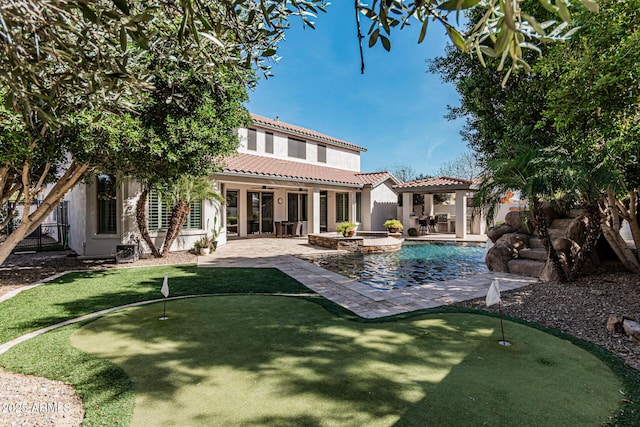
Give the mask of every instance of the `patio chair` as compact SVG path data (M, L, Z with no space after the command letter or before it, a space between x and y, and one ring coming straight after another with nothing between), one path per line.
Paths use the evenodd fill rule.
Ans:
M428 226L429 220L426 218L422 219L418 219L419 229L419 234L427 234L428 232Z
M276 238L280 238L283 237L283 226L281 222L280 221L276 221L274 223L275 227L274 228L275 230L275 234Z
M435 218L433 217L429 217L429 222L428 231L431 232L435 233L436 231L436 226L437 222Z

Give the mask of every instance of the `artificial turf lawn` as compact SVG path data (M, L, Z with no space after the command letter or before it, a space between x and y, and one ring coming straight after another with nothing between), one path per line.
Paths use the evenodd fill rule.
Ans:
M89 313L130 303L158 298L162 298L160 290L165 272L169 277L170 296L215 293L307 293L311 292L308 288L276 269L235 268L198 268L194 265L181 265L137 268L71 273L22 293L0 304L0 344L29 332Z
M135 408L131 425L441 425L595 426L607 421L621 403L621 382L599 359L569 342L520 324L505 322L513 347L498 346L499 324L495 318L466 314L425 315L390 323L358 323L334 316L315 304L294 298L255 296L223 296L170 302L168 321L158 321L158 305L128 309L104 317L81 328L71 336L71 342L80 349L109 360L124 369L135 385Z
M159 291L164 273L169 274L171 295L223 293L241 294L278 293L306 293L308 289L277 270L232 268L218 269L200 269L190 265L125 269L69 274L52 282L30 290L0 304L0 343L35 329L102 309L160 297ZM108 360L78 350L70 345L69 337L80 325L72 325L28 340L0 357L0 365L9 370L65 381L76 387L85 404L86 411L84 425L99 426L128 425L133 407L133 386L125 371ZM636 399L640 392L640 376L636 370L625 367L620 359L600 347L552 329L533 324L532 326L586 349L612 369L622 383L620 398L625 401L609 421L611 425L640 425L640 413ZM343 325L355 324L353 334L365 326L386 329L387 325L408 325L428 314L435 314L471 311L455 307L444 307L399 315L388 318L370 320L362 319L329 301L319 297L309 296L300 299L314 302L330 319ZM466 388L466 382L475 379L475 374L465 375L464 367L473 366L468 358L453 368L438 387L462 375L453 385L452 397ZM420 423L420 416L409 414L430 407L410 403L398 424ZM283 311L278 304L270 304L263 317L266 324L273 325L272 317L282 320ZM461 397L460 407L452 409L453 414L466 407L478 397L470 395L467 402ZM279 326L284 329L301 329L285 317ZM313 424L318 420L302 416L291 424ZM572 405L561 396L552 406L563 412L563 405ZM309 349L305 349L314 364L322 365L322 359ZM544 357L529 363L553 366L554 360ZM527 400L526 404L515 409L516 415L525 414L533 401ZM280 424L281 418L276 417L272 420L263 420L268 424ZM492 329L499 320L487 317ZM232 334L245 333L234 326L230 329ZM348 381L343 388L353 391L354 386ZM608 368L598 365L593 372ZM161 310L161 304L154 304L155 310ZM338 369L338 375L344 375L343 369ZM441 420L440 425L446 425L449 421ZM471 425L482 424L473 419ZM398 350L394 359L403 353ZM442 352L449 348L444 344ZM170 302L170 309L176 302ZM249 313L243 306L243 313ZM425 425L436 424L430 421Z

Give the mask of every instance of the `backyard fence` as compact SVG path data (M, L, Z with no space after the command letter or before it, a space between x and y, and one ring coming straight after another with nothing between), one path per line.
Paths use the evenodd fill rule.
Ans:
M69 226L68 201L63 201L36 230L20 242L13 251L15 252L52 250L67 249L69 241ZM17 214L4 230L5 235L9 235L19 226L24 207L22 202L9 202L3 212L8 212L15 208ZM32 208L34 211L39 205L41 201L33 201Z

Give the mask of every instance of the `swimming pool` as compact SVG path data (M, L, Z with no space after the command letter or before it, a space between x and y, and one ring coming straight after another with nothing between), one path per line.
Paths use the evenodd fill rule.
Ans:
M399 251L387 253L364 254L354 253L323 255L309 258L309 260L327 269L359 281L376 289L387 290L414 286L465 277L479 273L488 272L485 260L485 244L457 243L423 243L405 242Z

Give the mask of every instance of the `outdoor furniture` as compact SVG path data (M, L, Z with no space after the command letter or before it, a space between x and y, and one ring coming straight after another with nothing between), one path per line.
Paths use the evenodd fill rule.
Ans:
M436 231L436 219L433 217L429 217L428 222L429 220L429 224L428 228L429 232L435 233Z
M418 219L419 229L419 233L422 234L426 234L430 231L428 230L429 224L429 220L426 218L422 219Z
M274 222L275 228L275 232L276 238L280 238L283 237L284 233L283 232L284 228L281 221L276 221Z

